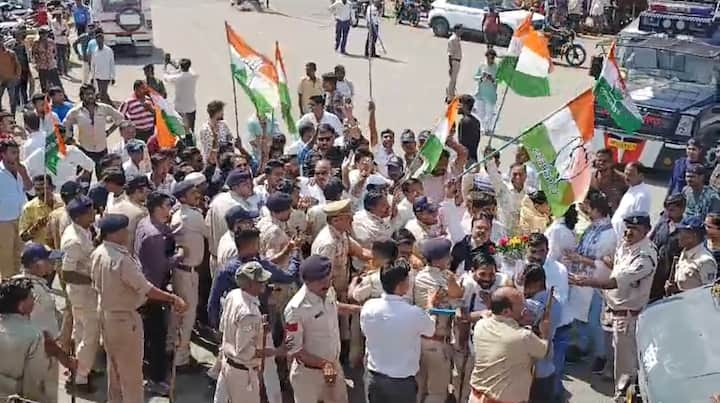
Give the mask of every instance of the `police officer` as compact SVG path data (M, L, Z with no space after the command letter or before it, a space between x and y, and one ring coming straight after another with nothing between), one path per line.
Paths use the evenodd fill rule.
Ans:
M702 218L694 216L685 218L676 227L678 231L678 237L679 245L683 248L675 268L674 278L668 280L666 284L666 294L669 295L705 285L714 282L717 272L717 264L711 252L709 252L705 245L705 226Z
M221 270L232 258L236 257L238 253L235 240L235 236L240 230L247 229L255 229L256 225L255 221L259 215L259 211L247 210L243 206L238 205L230 208L225 215L225 219L228 230L223 234L218 243L216 259L218 266L217 271Z
M48 392L44 384L46 373L51 364L50 359L43 349L44 339L41 329L34 323L28 319L33 309L32 283L27 279L7 279L0 284L0 357L0 400L4 401L10 396L16 394L28 399L39 401L46 401Z
M95 218L92 200L85 196L80 196L69 203L67 207L68 214L73 223L64 230L61 240L61 250L64 254L63 261L62 277L66 284L68 298L72 306L73 324L72 338L75 343L78 362L75 384L78 388L89 392L92 388L88 376L94 365L99 342L99 327L97 311L97 295L91 286L90 269L90 255L93 249L93 242L90 230Z
M284 311L286 336L288 352L293 361L291 366L290 381L294 391L294 403L315 403L319 400L329 403L348 403L342 367L339 361L340 353L340 333L337 314L359 314L361 307L338 302L335 291L331 286L333 265L328 256L312 255L300 264L300 275L304 284L287 305Z
M188 309L181 315L173 313L170 317L168 336L168 349L175 350L175 365L181 369L190 369L197 366L190 353L190 344L191 332L194 325L197 311L199 278L197 269L201 265L205 251L205 239L209 232L199 207L203 196L195 185L191 181L183 180L175 185L173 195L180 203L180 208L172 215L171 222L177 245L183 249L184 255L181 263L176 266L172 273L171 281L174 292L186 302ZM179 334L179 344L176 349L175 342Z
M612 263L607 258L605 263L612 266L612 271L608 280L569 274L570 283L574 285L602 289L606 290L606 302L612 318L614 357L614 373L616 398L622 396L618 386L621 379L635 376L637 369L637 348L635 337L637 316L648 303L654 273L656 269L657 255L656 249L647 236L650 229L650 218L646 212L633 212L624 216L625 229L622 241Z
M101 244L91 254L92 286L99 296L98 309L107 359L108 388L107 393L108 402L137 403L144 402L142 367L143 351L143 328L141 319L137 309L149 299L171 304L177 313L183 313L187 307L184 301L179 297L154 287L144 276L137 261L131 255L126 246L128 234L129 219L125 215L107 214L99 222Z
M31 321L42 331L47 333L53 340L59 336L59 320L60 314L57 310L52 292L45 277L54 271L52 261L61 257L60 252L48 250L44 245L37 243L30 243L25 246L21 256L22 272L14 278L25 278L32 284L34 304L29 316ZM45 392L44 402L58 402L58 363L56 359L50 358L49 365L44 371L45 378L43 383Z
M129 234L128 241L126 246L132 254L134 250L134 243L135 231L140 220L148 215L148 209L144 206L151 187L148 177L144 175L132 177L125 183L125 194L123 198L114 202L108 209L107 213L120 214L127 216L129 220Z
M285 354L284 346L274 350L271 345L262 350L262 340L267 337L261 312L259 299L272 275L257 262L247 262L236 271L235 278L239 288L229 292L226 297L220 327L223 337L220 348L223 362L217 384L215 403L260 403L260 386L258 380L258 374L261 358Z
M447 396L448 385L451 381L451 376L453 349L450 343L451 339L452 319L448 316L437 316L436 321L436 327L434 336L421 339L421 348L420 369L417 376L419 400L428 403L445 403ZM456 308L451 302L463 297L463 290L450 270L451 254L451 242L445 238L431 238L422 243L421 250L427 265L417 273L413 286L413 304L425 309L431 296L436 291L439 295L438 308Z

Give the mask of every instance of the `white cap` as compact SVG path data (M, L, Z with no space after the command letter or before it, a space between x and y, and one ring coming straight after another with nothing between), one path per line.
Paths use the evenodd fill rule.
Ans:
M193 185L197 186L207 181L205 175L199 172L193 172L185 176L184 180L191 182Z
M391 182L380 174L373 174L369 176L368 177L366 181L366 187L370 185L379 186L385 186L390 185Z

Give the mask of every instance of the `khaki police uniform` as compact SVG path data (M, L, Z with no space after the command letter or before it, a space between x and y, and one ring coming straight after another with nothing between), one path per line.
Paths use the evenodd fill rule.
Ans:
M302 350L333 363L337 374L336 381L331 384L325 382L322 368L315 368L309 367L295 359L291 366L290 379L294 392L295 403L317 403L319 399L326 403L347 403L348 400L342 367L339 361L340 349L340 330L338 324L337 298L334 289L330 288L324 300L304 286L293 296L284 311L286 327L288 354L296 354Z
M613 269L610 278L617 282L617 288L606 291L606 303L612 315L614 356L614 376L617 391L617 382L621 379L622 375L635 376L637 371L637 347L635 338L637 317L641 310L647 305L657 261L657 253L655 248L648 237L632 245L627 245L624 241L615 255Z
M452 319L448 316L436 316L436 333L430 338L423 337L421 341L421 347L420 368L417 376L419 401L427 403L445 403L447 396L448 386L451 382L451 375L454 351L450 343L451 339ZM413 303L424 309L427 305L429 296L435 291L439 289L446 294L448 281L448 272L431 266L427 266L416 274L413 284ZM447 296L441 297L439 308L454 308Z
M46 279L34 275L23 271L23 272L14 278L25 278L31 281L33 287L32 292L34 303L33 309L30 315L30 321L34 323L40 330L48 332L53 338L57 338L60 330L59 323L61 316L56 307L52 291L49 287ZM49 365L44 374L45 378L43 383L46 395L44 402L52 403L58 401L58 388L59 364L55 358L48 358Z
M259 251L260 255L268 259L277 255L289 244L291 239L290 235L292 231L287 222L283 222L269 215L264 217L258 222L257 227L260 232L259 247ZM268 301L269 319L271 326L274 326L275 322L281 320L284 308L296 290L293 284L274 284L272 293ZM291 254L289 253L280 261L275 263L282 270L287 271L288 269Z
M692 248L683 250L679 257L675 272L674 280L680 291L686 291L690 289L699 287L714 282L717 274L717 264L713 256L708 250L703 243L701 243Z
M44 348L44 338L42 334L42 330L25 316L18 314L0 314L0 367L0 401L5 401L9 396L17 394L27 399L43 402L48 401L48 396L53 394L57 395L57 383L53 391L47 390L53 386L46 385L46 373L51 364Z
M76 344L76 356L78 361L77 378L85 378L94 366L97 350L99 346L99 326L97 308L97 292L91 287L90 268L90 256L93 249L93 245L90 232L74 223L65 230L61 239L61 249L64 254L62 262L63 266L63 277L66 283L68 298L72 306L73 324L72 338Z
M144 399L142 366L144 337L142 321L137 309L145 303L147 294L153 287L140 270L140 266L125 246L111 242L105 241L92 252L92 286L98 294L98 307L105 349L107 355L108 403L143 403Z
M220 329L223 335L221 349L223 361L217 383L217 388L220 393L216 392L215 403L260 403L260 387L258 375L261 359L255 357L256 352L262 347L263 327L259 299L239 289L234 289L227 295L220 324Z
M198 302L198 288L199 280L197 268L201 265L205 251L205 239L208 235L209 230L200 211L183 203L180 208L173 214L171 221L177 246L183 248L184 256L181 264L177 265L173 271L171 280L174 293L186 302L187 310L182 314L175 312L171 313L167 336L168 336L168 349L175 351L175 365L184 365L188 363L191 357L190 348L191 333L195 322ZM179 345L176 349L175 342L179 334Z
M53 249L60 249L62 235L65 229L73 223L64 206L57 208L51 212L48 221L48 235L53 244L47 246ZM72 333L73 321L70 303L67 297L67 293L65 281L62 277L62 266L60 263L56 268L60 285L65 298L65 303L62 312L62 323L58 340L63 347L67 348L70 344Z
M119 214L127 216L129 220L128 229L129 234L127 243L125 246L132 254L134 250L134 239L137 226L141 219L147 216L148 212L146 208L132 201L125 195L120 200L116 200L112 205L108 207L107 214Z
M456 91L457 80L460 68L460 65L462 57L461 38L457 33L453 33L449 39L447 48L449 67L449 81L446 93L448 99L455 97Z

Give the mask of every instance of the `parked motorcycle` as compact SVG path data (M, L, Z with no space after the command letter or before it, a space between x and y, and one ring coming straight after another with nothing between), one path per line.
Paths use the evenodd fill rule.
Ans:
M417 2L406 3L399 1L396 4L396 14L397 16L396 21L399 23L407 22L413 26L418 26L420 21L420 6Z
M548 37L550 57L564 58L570 66L575 67L582 65L585 62L587 55L586 51L582 45L574 42L576 35L574 30L563 28L555 28L548 26L546 33Z

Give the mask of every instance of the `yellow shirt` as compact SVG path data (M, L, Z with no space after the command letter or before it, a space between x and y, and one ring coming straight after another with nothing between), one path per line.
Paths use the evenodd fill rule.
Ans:
M494 315L489 318L478 321L474 327L473 340L475 359L470 381L471 387L486 394L491 398L506 402L523 402L528 400L532 378L531 369L535 361L545 357L548 349L548 342L538 337L531 331L522 327L513 319Z
M41 197L37 197L26 203L22 210L19 222L19 230L20 234L30 230L31 241L47 245L52 245L53 241L51 235L48 231L48 221L51 213L55 208L64 206L63 202L57 195L53 195L54 199L53 207L51 207L43 201ZM36 229L32 227L37 226Z
M303 77L300 81L298 91L299 96L303 114L309 112L309 108L308 104L311 96L323 95L323 92L321 79L317 78L314 81L307 77Z

